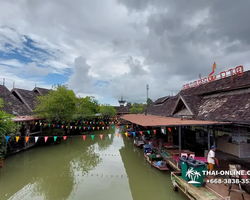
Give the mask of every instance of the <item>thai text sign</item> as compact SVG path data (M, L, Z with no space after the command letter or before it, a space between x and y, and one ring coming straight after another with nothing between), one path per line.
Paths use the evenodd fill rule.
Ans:
M210 76L203 78L202 79L200 75L200 79L196 81L183 85L182 90L185 90L194 87L198 87L200 85L217 80L228 77L229 76L242 76L243 74L243 66L238 66L233 69L228 69L230 70L220 72L220 74L213 75L214 71L215 67L216 69L216 65L214 62L213 71L213 72L208 75Z

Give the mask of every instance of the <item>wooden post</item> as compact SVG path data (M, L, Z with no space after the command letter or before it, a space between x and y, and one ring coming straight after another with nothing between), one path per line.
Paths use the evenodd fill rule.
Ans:
M181 156L181 146L182 144L181 139L181 135L182 131L181 128L183 127L180 126L178 127L179 131L179 156Z
M215 125L213 125L213 145L216 146L215 133Z
M207 126L207 135L208 139L207 137L208 146L208 150L210 150L211 146L210 148L210 139L209 126Z
M160 138L159 147L159 153L163 152L162 151L162 140Z

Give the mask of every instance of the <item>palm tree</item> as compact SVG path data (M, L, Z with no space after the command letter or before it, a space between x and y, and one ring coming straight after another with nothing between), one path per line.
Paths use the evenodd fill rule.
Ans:
M189 168L187 172L186 171L186 176L190 179L192 180L193 174L194 176L194 172L193 168Z
M195 182L196 178L198 179L200 175L201 177L201 174L197 171L195 171L194 174L194 180Z

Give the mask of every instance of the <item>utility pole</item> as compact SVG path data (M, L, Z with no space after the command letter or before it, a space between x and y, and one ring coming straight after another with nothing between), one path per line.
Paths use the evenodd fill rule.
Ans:
M145 115L147 115L147 111L148 103L147 104L148 100L148 95L149 85L147 83L146 88L147 93L146 106Z

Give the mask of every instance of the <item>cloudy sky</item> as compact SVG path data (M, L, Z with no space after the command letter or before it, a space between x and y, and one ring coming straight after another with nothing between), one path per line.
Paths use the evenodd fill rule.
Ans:
M66 84L79 95L94 95L102 103L116 104L122 93L126 100L133 102L143 102L146 98L146 84L149 84L149 97L155 100L159 97L166 96L173 92L177 93L181 89L182 85L198 79L200 74L204 77L211 73L213 62L217 63L216 73L242 64L245 70L250 70L250 28L249 24L250 14L250 0L204 1L191 0L187 1L153 0L76 0L72 1L66 0L45 0L41 1L27 0L0 0L0 78L6 78L6 85L11 90L14 81L17 88L32 89L36 86L50 88L52 84Z

